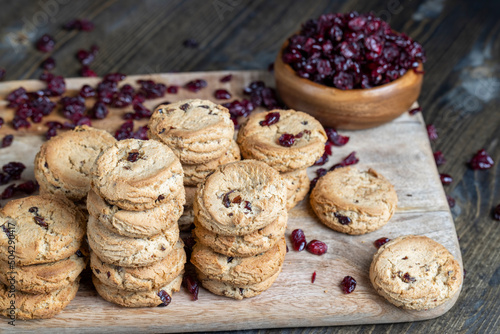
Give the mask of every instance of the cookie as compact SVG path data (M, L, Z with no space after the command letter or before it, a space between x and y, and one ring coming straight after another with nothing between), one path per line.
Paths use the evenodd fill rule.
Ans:
M440 305L453 297L461 288L463 277L463 272L459 263L445 247L430 238L423 236L408 235L396 238L382 246L374 256L370 269L370 279L376 291L394 305L407 309L418 310L426 310Z
M112 287L106 285L101 282L93 275L92 280L95 287L100 296L107 301L113 303L126 307L136 308L137 307L146 307L167 306L171 299L173 292L179 291L182 283L182 274L164 286L159 289L142 291L132 291L122 290Z
M45 319L52 318L63 310L75 297L79 287L79 279L78 279L59 290L44 294L32 294L15 291L15 299L11 297L10 287L0 284L0 314L10 318L15 315L16 319L20 320L39 319ZM15 308L11 309L11 302L14 302Z
M50 263L25 266L16 266L14 270L15 274L12 274L12 268L6 261L0 261L0 282L9 286L9 279L15 279L16 290L28 293L37 294L42 294L61 289L75 281L86 266L86 258L75 254L66 259Z
M267 251L283 238L287 225L287 214L284 210L275 221L261 229L243 236L226 236L218 235L202 227L195 221L196 228L192 231L198 242L213 249L215 252L234 257L244 257L253 256Z
M323 224L336 231L353 235L358 235L375 231L387 223L394 213L398 200L396 192L392 184L385 178L374 170L361 171L353 167L344 167L335 169L319 179L311 194L310 201L314 211Z
M241 300L244 298L250 298L256 296L260 294L264 291L270 288L275 281L279 275L281 271L281 269L274 274L260 283L238 286L226 282L210 279L205 275L198 271L198 278L204 288L213 293L217 295L228 297L239 300Z
M149 138L160 140L171 148L183 164L197 164L216 159L223 155L229 147L234 135L234 125L230 117L228 109L207 100L195 99L191 99L165 105L161 105L156 108L151 117L148 124L149 129L148 134Z
M90 188L90 171L97 157L102 151L117 142L108 132L83 125L85 126L77 126L74 130L62 133L50 139L41 146L40 150L36 156L34 164L34 173L40 187L40 194L48 193L66 197L73 201L78 201L85 198Z
M95 167L92 172L92 188L99 196L104 198L109 204L117 206L124 210L137 211L147 210L169 201L177 199L184 204L183 170L179 161L172 151L166 145L154 140L145 141L134 139L120 140L104 151L97 159Z
M184 185L189 186L195 186L200 183L204 181L207 176L214 172L217 167L231 162L238 161L241 159L240 155L240 151L237 143L233 140L230 146L222 156L213 160L207 161L199 164L193 165L183 164L184 176Z
M302 169L304 170L299 170L285 173L281 173L286 185L287 189L287 204L286 206L287 210L291 210L294 207L301 201L305 198L309 191L310 185L310 181L306 169Z
M16 265L24 266L54 262L68 258L78 251L85 235L86 223L83 215L72 202L64 198L51 195L40 195L27 197L10 201L2 210L3 217L0 218L0 260L9 261L9 249L15 246L15 253L14 260ZM9 248L9 236L16 242Z
M269 251L249 257L229 257L225 255L217 253L209 247L197 242L193 248L191 259L191 263L202 273L210 279L221 281L237 286L249 285L259 283L267 279L280 270L283 264L286 252L286 242L284 237L282 236L281 240L273 247Z
M218 167L216 171L205 179L204 183L199 185L194 204L195 215L201 226L208 230L221 235L242 235L249 234L262 228L274 221L286 206L286 189L284 181L277 171L266 164L255 160L245 160L224 165Z
M323 154L327 136L325 131L321 124L313 117L303 112L292 110L272 110L272 111L261 113L255 113L249 116L247 123L239 130L237 141L240 147L242 156L246 159L255 159L266 163L280 172L287 172L299 169L304 169L314 164ZM270 113L275 113L280 115L279 120L271 125L260 125ZM286 146L280 145L280 138L290 137L293 136L293 145L290 138L288 141L290 145Z
M184 250L184 245L182 241L178 241L173 250L163 259L148 266L135 268L121 267L105 263L99 259L97 255L93 252L90 258L90 265L94 274L99 281L108 286L122 290L135 291L156 290L166 285L179 275L183 271L186 260L186 254Z
M88 223L88 240L91 250L102 260L107 263L127 267L137 267L146 266L165 258L173 248L179 239L179 229L177 224L173 224L171 228L166 230L161 234L147 238L131 238L117 234L105 228L102 223L90 215Z
M145 238L157 235L169 228L174 224L176 224L183 211L182 201L179 199L172 200L161 204L151 209L143 211L134 211L122 210L117 206L111 205L91 190L89 193L87 202L89 213L97 219L108 229L118 234L129 237Z

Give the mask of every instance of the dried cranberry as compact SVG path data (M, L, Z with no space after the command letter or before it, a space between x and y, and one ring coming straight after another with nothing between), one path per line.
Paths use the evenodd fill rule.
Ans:
M482 149L477 152L469 162L469 167L473 169L474 170L483 170L491 168L494 164L494 161L488 153L483 149Z
M168 86L166 91L168 92L166 93L172 94L176 94L178 93L178 89L179 87L175 85L170 85L172 86Z
M29 180L16 186L15 190L18 191L22 192L26 194L31 194L38 190L38 183L35 181Z
M82 86L79 92L79 95L84 98L90 98L95 96L96 94L96 93L95 89L88 85L83 85L85 86Z
M440 179L443 185L448 185L452 183L453 182L453 178L448 174L440 174Z
M330 170L333 170L341 167L345 167L351 165L356 164L360 161L359 160L356 156L356 153L357 152L353 151L345 158L344 159L342 162L331 167Z
M103 79L103 81L119 82L120 81L124 80L126 77L126 75L121 73L116 72L114 73L110 73L105 75Z
M418 114L417 113L422 111L422 108L420 107L419 107L409 110L409 114L412 115Z
M8 107L16 108L20 106L22 104L28 101L29 97L28 98L27 91L22 87L20 87L13 91L8 94L6 98L9 102Z
M115 133L115 138L118 140L128 139L133 137L133 130L134 126L133 121L129 120L129 121L124 122L120 127Z
M230 191L224 194L223 199L223 205L227 208L229 208L231 205L231 200L229 199L229 195L235 191L233 190Z
M317 177L312 180L310 184L310 190L312 190L315 186L317 182L322 176L326 175L328 171L326 169L322 168L318 168L316 171L316 173Z
M63 95L66 91L66 86L64 78L61 76L50 76L45 80L42 81L46 81L47 85L47 89L45 93L46 95L51 96L59 96Z
M229 99L232 97L230 93L227 90L223 89L218 89L214 92L214 97L217 99L222 99L220 100Z
M91 69L87 66L83 66L79 73L83 77L97 77L97 74Z
M435 161L437 166L440 166L446 163L446 158L445 160L443 153L441 151L437 151L433 153Z
M269 126L274 124L278 122L280 118L280 113L278 112L273 112L266 114L266 115L264 120L259 122L260 125L263 126Z
M11 179L10 175L3 173L0 172L0 185L4 185L8 183Z
M328 162L329 158L327 153L326 152L313 164L316 166L321 166Z
M282 134L279 138L278 141L281 146L287 147L291 147L295 142L295 136L292 134L284 133L286 134Z
M219 80L222 84L223 83L231 81L232 77L232 74L229 74L224 76Z
M229 103L222 104L222 106L226 107L228 109L232 119L235 120L236 117L247 117L255 108L254 104L250 101L245 99L241 100L242 101L236 100Z
M328 248L326 244L324 242L317 240L312 240L307 244L306 249L309 252L316 255L322 255L327 252Z
M36 224L37 224L42 227L46 229L48 229L48 223L44 221L44 219L43 218L39 216L35 216L34 219Z
M197 79L195 80L190 81L184 85L185 86L183 87L192 92L197 92L207 86L207 82L205 80L201 79Z
M311 283L315 283L316 277L316 272L313 272L311 279Z
M127 161L132 162L136 162L138 160L139 156L139 152L129 152L127 157Z
M448 195L446 195L447 200L450 208L451 208L455 207L456 203L455 199L452 197Z
M154 81L150 80L140 80L136 81L141 85L140 91L139 92L147 99L153 99L157 98L162 97L164 96L167 90L167 88L165 84L161 83L155 83Z
M352 221L349 217L342 215L336 212L335 211L334 215L337 219L339 223L343 225L347 225L351 223Z
M428 135L428 136L431 141L434 141L438 139L438 136L437 131L434 125L430 124L426 127Z
M95 28L94 24L90 21L86 19L74 19L70 21L63 25L63 29L68 30L72 30L91 31Z
M407 271L401 278L403 282L408 283L412 283L416 281L416 279L414 277L410 276L410 275Z
M44 34L36 43L36 47L39 51L44 52L50 52L54 49L55 45L55 41L52 36L48 35L49 34Z
M493 211L493 217L495 220L499 220L500 222L500 204L496 206Z
M147 137L148 129L148 125L140 127L139 128L136 132L133 133L133 138L143 140L148 140L148 135Z
M9 199L14 196L15 190L15 184L13 184L4 189L4 190L0 196L0 199L4 200Z
M95 59L95 55L93 52L82 49L81 49L77 52L76 57L80 63L84 66L87 66L91 64Z
M55 58L49 57L48 58L44 60L41 64L41 68L42 68L45 70L49 71L55 68L56 64L56 63L54 59Z
M380 248L383 245L390 241L391 239L385 237L381 237L383 238L380 238L374 241L374 244L376 248Z
M353 292L355 290L357 283L355 279L353 277L349 276L345 276L342 281L341 283L341 287L343 291L345 294L349 294Z
M2 167L3 172L4 172L10 176L12 180L19 180L23 171L27 168L26 167L23 163L17 162L9 162Z
M306 246L306 238L304 233L302 229L296 229L292 231L291 235L292 245L294 249L294 250L299 251L299 252L304 250Z
M164 307L165 307L169 305L171 302L171 296L164 290L160 290L157 294L160 299L163 302L157 306Z
M188 291L192 296L192 300L194 301L198 300L199 288L200 285L196 278L188 274L186 274L183 278L183 284Z
M2 148L4 148L10 146L12 144L14 136L12 135L6 135L2 140L0 146Z
M348 143L350 137L346 136L339 135L337 131L335 129L331 128L326 128L326 133L330 142L334 144L332 145L339 146L343 146Z

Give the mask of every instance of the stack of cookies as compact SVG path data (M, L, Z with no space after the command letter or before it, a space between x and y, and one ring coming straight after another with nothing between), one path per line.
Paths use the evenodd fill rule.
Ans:
M180 230L189 229L193 222L194 217L193 210L193 200L197 185L201 182L220 165L240 160L240 150L234 139L234 126L227 109L208 100L190 99L166 105L161 105L157 107L149 121L149 138L161 141L172 149L181 162L184 170L184 185L186 189L186 202L183 215L179 221Z
M74 202L83 209L86 210L86 205L85 201L90 188L90 171L97 157L102 151L117 142L108 132L83 125L75 128L75 129L58 135L43 144L35 159L34 166L35 177L40 186L40 193L43 194L47 193L65 197Z
M286 184L277 171L266 164L255 160L245 160L220 166L199 185L194 203L195 221L195 228L193 232L196 242L191 257L191 261L195 267L202 285L214 294L240 299L256 296L271 286L281 271L286 251L286 243L284 235L287 223L286 196Z
M65 199L48 195L40 195L11 201L0 211L0 314L13 319L34 319L51 318L63 310L75 296L79 287L79 277L87 262L80 248L85 234L85 216L73 203Z
M172 292L180 290L186 257L182 243L179 239L178 219L182 213L185 197L182 166L172 150L158 141L152 140L146 141L129 139L119 141L104 151L97 159L92 174L91 190L88 195L87 204L90 216L88 223L88 238L91 251L91 268L93 272L93 282L99 294L106 300L127 307L148 307L169 304Z
M287 185L287 210L291 209L306 196L309 191L310 182L308 178L306 169L314 164L323 154L327 136L323 127L316 119L305 113L292 110L273 110L269 112L252 114L245 125L240 130L237 138L244 159L255 159L266 163L280 172Z

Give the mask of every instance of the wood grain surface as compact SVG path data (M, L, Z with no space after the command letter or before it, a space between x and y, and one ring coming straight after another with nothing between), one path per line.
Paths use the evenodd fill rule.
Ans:
M34 50L33 43L44 33L51 33L58 42L52 55L58 62L54 72L68 77L77 76L80 66L75 58L77 50L97 43L102 51L91 67L100 75L113 71L136 74L188 71L264 69L274 60L285 38L298 29L301 22L328 12L373 11L391 24L396 30L404 32L423 44L427 52L426 73L419 102L422 107L425 122L436 126L440 138L432 144L433 150L442 150L448 162L438 170L453 175L454 182L444 190L456 200L456 205L452 210L467 273L463 289L455 307L449 312L437 319L410 323L305 328L295 329L293 333L472 333L495 333L500 325L500 231L497 222L492 219L492 208L500 203L500 144L500 22L500 2L488 0L383 0L361 1L321 0L311 1L289 0L169 0L106 0L94 1L40 0L0 0L0 68L7 69L6 80L35 79L41 74L40 63L48 56ZM471 171L465 164L479 148L485 148L498 163L489 171ZM61 25L75 17L90 18L97 26L91 33L66 32L60 29ZM197 49L184 48L182 41L188 38L194 38L201 44ZM291 330L263 329L245 333L291 333Z

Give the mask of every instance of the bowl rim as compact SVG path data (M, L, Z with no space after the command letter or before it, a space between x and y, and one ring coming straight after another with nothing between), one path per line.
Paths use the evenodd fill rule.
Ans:
M337 92L346 94L350 93L354 94L358 94L362 92L371 92L384 91L389 88L396 86L406 77L406 78L410 75L412 70L414 75L424 75L424 73L416 73L414 68L407 71L404 75L390 82L377 86L370 88L357 88L346 90L339 89L335 87L328 86L314 82L314 81L298 76L295 70L288 64L283 61L282 56L284 49L288 46L289 38L288 38L283 44L278 54L276 63L281 63L285 69L289 72L297 79L304 84L312 86L319 89L328 89ZM423 72L423 63L419 62L418 70Z

